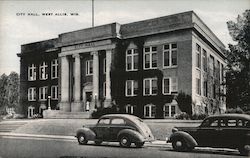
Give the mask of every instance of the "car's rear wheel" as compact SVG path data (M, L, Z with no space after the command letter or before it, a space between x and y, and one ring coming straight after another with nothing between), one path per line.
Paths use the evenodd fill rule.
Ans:
M97 140L95 142L96 145L100 145L102 142L103 141Z
M130 147L131 143L131 142L128 136L124 135L120 137L120 142L119 142L121 147Z
M248 156L250 156L250 145L243 145L238 148L238 149L241 155Z
M141 148L144 144L144 142L136 142L135 144L137 148Z
M173 149L177 151L187 151L188 148L186 142L181 138L177 138L173 140L172 143Z
M86 138L85 134L81 133L80 133L77 138L78 138L78 143L81 145L87 144L88 140Z

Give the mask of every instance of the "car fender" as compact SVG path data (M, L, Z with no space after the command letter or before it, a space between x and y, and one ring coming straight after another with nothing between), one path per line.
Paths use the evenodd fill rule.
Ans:
M86 127L85 127L78 129L76 133L76 137L78 137L78 135L82 133L85 134L86 139L89 140L93 140L97 137L96 136L95 132L90 129Z
M179 138L183 138L185 142L186 142L188 147L194 147L198 145L196 141L191 135L186 132L182 131L178 131L174 133L170 136L169 140L170 139L169 143L170 142L173 142L174 139Z
M132 143L133 142L144 142L145 140L142 135L138 132L134 130L130 129L125 129L121 130L118 134L118 141L122 135L125 135L129 137Z

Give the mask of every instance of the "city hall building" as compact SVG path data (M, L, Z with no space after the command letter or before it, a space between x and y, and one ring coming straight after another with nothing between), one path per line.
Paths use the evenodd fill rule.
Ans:
M120 112L133 114L143 118L170 118L180 112L176 98L179 93L183 93L191 96L192 100L192 110L193 114L198 113L222 113L226 108L224 95L226 90L223 85L224 79L225 58L224 51L225 46L193 11L181 13L147 20L124 24L113 23L80 30L60 34L58 38L27 44L21 46L21 53L18 54L21 63L20 76L20 102L26 115L31 118L36 114L41 114L45 110L46 117L57 117L69 115L80 115L89 117L92 112L98 108L103 107L117 106Z

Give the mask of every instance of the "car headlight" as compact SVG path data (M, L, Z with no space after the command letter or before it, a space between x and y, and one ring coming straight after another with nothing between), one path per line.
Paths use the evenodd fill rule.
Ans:
M178 131L178 129L177 128L173 128L172 131L172 133L174 133Z

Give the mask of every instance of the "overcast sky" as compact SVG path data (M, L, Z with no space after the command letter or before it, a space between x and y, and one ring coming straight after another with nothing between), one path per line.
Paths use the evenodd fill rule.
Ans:
M56 0L58 1L0 1L0 75L4 73L8 74L12 71L20 72L20 62L16 54L21 52L21 45L24 44L58 37L58 34L62 33L86 28L91 27L91 0L65 1ZM226 22L230 20L235 20L238 15L243 13L250 5L250 0L95 0L95 25L100 25L115 22L122 24L147 19L193 10L217 36L226 46L232 41L228 33ZM42 16L41 14L46 12L55 14L56 13L78 13L78 16ZM27 16L28 13L37 13L41 16ZM25 13L25 16L20 16L20 13Z

